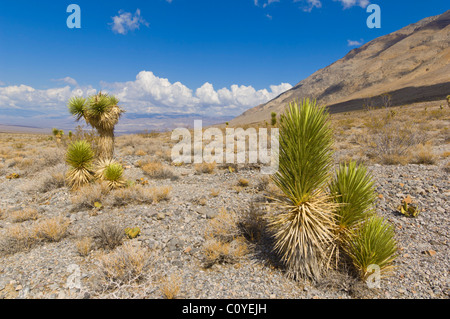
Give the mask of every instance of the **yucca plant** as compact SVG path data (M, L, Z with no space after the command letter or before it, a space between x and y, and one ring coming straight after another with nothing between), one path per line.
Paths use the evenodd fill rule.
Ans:
M317 279L325 272L334 247L335 227L335 220L334 213L336 205L326 191L326 187L330 179L330 170L332 163L332 133L328 121L329 115L325 107L316 105L316 101L305 99L301 102L295 101L289 104L285 114L281 115L279 127L280 131L279 170L272 178L284 195L279 198L274 198L277 212L270 217L269 227L273 230L275 242L275 250L281 255L282 261L286 264L288 273L291 277Z
M337 170L334 178L330 184L329 188L334 200L338 205L336 211L336 218L338 238L341 243L347 239L353 229L364 222L370 215L374 213L374 209L373 205L376 197L372 177L367 171L366 167L362 164L358 165L353 161L348 164L341 164Z
M70 113L75 116L78 122L83 117L87 123L97 130L99 135L98 146L98 155L100 159L105 159L112 158L114 153L114 128L118 121L124 110L118 106L119 100L113 96L99 92L98 94L91 96L87 99L80 97L74 97L69 100L68 105Z
M70 167L67 173L67 177L68 183L70 187L75 188L90 182L93 178L92 168L92 164L94 159L94 152L88 142L81 140L82 141L77 141L70 144L67 153L66 157L66 161L70 166Z
M366 220L366 221L357 231L350 242L347 248L347 253L351 258L354 265L358 271L361 279L366 280L370 274L369 265L377 265L380 269L381 276L385 276L387 274L393 269L392 262L395 260L397 251L397 245L394 236L394 228L381 217L375 215Z
M123 177L123 172L124 170L122 165L118 163L111 159L105 160L100 160L96 167L95 178L106 181L110 188L116 188L125 186L126 182Z

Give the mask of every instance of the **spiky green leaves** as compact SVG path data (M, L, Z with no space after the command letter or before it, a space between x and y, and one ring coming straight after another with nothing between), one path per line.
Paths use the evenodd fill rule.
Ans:
M67 178L69 185L73 188L75 188L85 184L91 181L93 177L92 172L92 165L94 158L94 153L89 142L83 140L81 141L77 141L71 144L68 149L66 157L66 162L71 166L67 174Z
M110 188L116 188L125 186L126 182L123 177L123 173L124 171L123 166L112 159L102 159L97 163L96 167L95 178L108 182L107 183Z
M284 194L283 198L278 200L277 207L280 211L271 217L270 226L274 233L275 247L287 266L289 274L296 278L307 277L314 279L318 279L326 268L333 245L335 230L334 211L335 205L324 191L324 186L328 183L330 175L329 170L332 162L332 132L328 125L328 114L325 108L317 105L315 101L305 99L300 104L296 101L290 104L285 114L280 117L280 137L279 170L273 177L274 182Z
M329 171L332 161L332 153L331 149L332 141L332 132L328 124L328 113L325 108L316 104L316 102L305 98L300 105L297 101L291 102L285 114L280 117L280 142L279 169L273 178L275 183L292 202L293 204L298 205L308 201L315 191L328 182L329 176Z
M86 108L86 99L82 97L73 97L69 100L68 104L69 112L73 115L77 117L77 121L78 121L84 116Z
M338 227L343 230L349 230L361 223L373 212L373 206L375 199L375 193L372 178L364 165L357 165L355 161L348 164L340 164L339 168L336 172L336 176L330 185L330 193L334 196L334 200L338 205L336 216Z
M375 265L379 267L382 275L387 274L392 268L392 263L396 257L397 247L394 237L394 231L393 226L387 223L383 218L376 216L372 216L359 228L350 242L347 251L348 255L350 256L362 279L365 280L370 273L369 265Z

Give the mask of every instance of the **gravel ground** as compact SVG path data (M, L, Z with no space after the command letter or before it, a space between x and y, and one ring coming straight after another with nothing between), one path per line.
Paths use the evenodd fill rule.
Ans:
M396 268L393 276L381 279L381 289L370 289L341 273L334 273L319 283L295 282L285 276L282 268L270 261L270 255L263 243L256 244L244 258L235 264L218 264L205 269L201 248L205 241L205 229L208 222L216 216L221 206L239 213L249 209L252 202L264 201L264 191L259 191L256 187L261 176L257 168L242 169L231 174L227 169L216 169L215 173L196 175L193 166L173 167L174 173L180 177L176 180L149 180L149 186L172 186L171 199L155 204L136 205L132 203L124 207L105 208L93 214L91 210L73 211L70 191L64 187L42 194L29 195L22 190L28 178L8 180L3 175L0 179L0 206L6 211L13 211L23 207L36 207L42 216L49 217L62 215L70 219L69 236L58 242L39 245L27 251L0 257L0 298L105 298L107 294L94 291L97 252L93 252L87 257L79 256L74 242L78 235L87 233L101 221L114 221L125 226L141 227L141 235L131 241L138 245L145 246L158 254L151 269L154 273L174 274L180 278L178 298L394 298L449 298L449 278L449 186L448 175L442 165L368 166L376 182L376 190L378 194L377 211L395 225L396 236L399 246L399 256L395 263ZM417 218L407 218L397 212L396 208L407 194L420 204L422 211ZM135 178L143 177L140 170L132 165L138 157L128 156L123 159L128 164L127 175ZM145 298L163 298L159 282L150 283ZM68 281L80 269L81 287L69 289ZM234 188L241 177L250 180L250 185L238 193ZM13 223L7 218L0 221L0 233ZM219 191L218 197L209 196L212 190ZM202 196L207 200L203 205L197 204Z

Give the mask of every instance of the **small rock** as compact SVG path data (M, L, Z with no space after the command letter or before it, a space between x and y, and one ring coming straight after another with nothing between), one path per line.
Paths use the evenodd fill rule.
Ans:
M165 218L165 214L161 213L159 213L156 215L156 219L159 220L163 220Z

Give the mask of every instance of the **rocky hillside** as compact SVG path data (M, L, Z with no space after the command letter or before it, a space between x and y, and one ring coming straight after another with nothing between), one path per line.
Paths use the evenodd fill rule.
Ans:
M321 103L327 104L332 112L339 112L363 108L364 103L375 107L383 104L380 94L387 93L391 94L391 105L399 105L416 102L444 99L450 92L450 10L440 15L427 18L405 27L400 30L376 39L358 48L352 50L343 58L329 66L316 72L300 82L290 90L265 104L260 105L247 111L230 122L231 125L255 123L270 119L270 112L281 112L287 103L297 98L311 97L316 99Z

